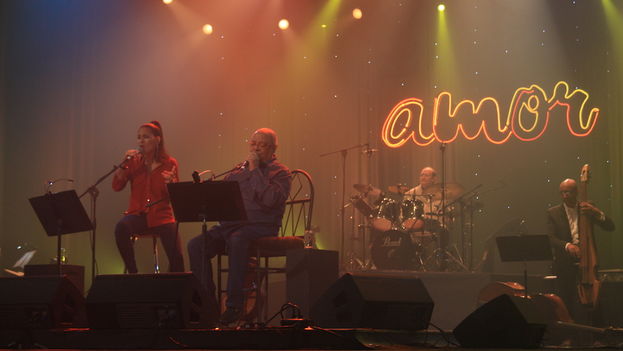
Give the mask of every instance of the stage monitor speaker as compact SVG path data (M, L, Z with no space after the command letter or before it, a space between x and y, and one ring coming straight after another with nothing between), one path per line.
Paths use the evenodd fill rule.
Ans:
M153 274L100 275L96 277L86 300L87 314L89 326L94 329L183 329L210 326L214 321L208 317L216 314L209 308L213 309L217 306L208 307L208 301L205 289L200 286L199 282L192 273L162 273Z
M84 296L84 266L64 264L62 266L62 274L67 276L67 278L79 289L80 294ZM24 267L24 276L58 276L58 264L43 264L33 265L29 264Z
M455 337L462 347L473 348L535 348L540 346L546 329L547 318L540 309L538 304L534 303L531 299L503 294L491 300L478 308L461 322L453 331Z
M367 276L355 276L346 273L334 283L317 301L311 309L311 319L320 327L337 328L360 328L418 330L426 329L429 324L434 304L427 290L419 278Z
M65 276L31 276L29 277L20 277L0 278L0 329L43 329L86 326L85 299L74 284Z

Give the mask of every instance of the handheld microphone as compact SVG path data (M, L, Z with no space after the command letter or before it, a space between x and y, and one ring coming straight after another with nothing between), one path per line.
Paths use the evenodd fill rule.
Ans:
M125 160L128 161L139 155L143 153L143 151L142 147L139 147L137 151L139 151L138 152L131 155L126 155Z
M201 183L201 179L199 175L199 172L195 170L196 171L192 172L192 178L194 183L199 184Z

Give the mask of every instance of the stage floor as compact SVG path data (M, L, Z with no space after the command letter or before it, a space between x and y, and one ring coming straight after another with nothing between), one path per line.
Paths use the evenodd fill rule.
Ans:
M309 328L303 329L288 327L270 327L262 329L206 329L184 330L103 330L73 329L14 331L0 331L0 349L17 349L110 350L162 350L185 349L195 350L216 349L243 350L365 350L369 349L386 350L419 350L462 349L453 336L451 332L425 331L412 332L364 329L331 329ZM567 349L580 350L609 349L615 350L623 347L623 338L618 337L592 339L589 346L542 346L536 350ZM468 350L479 350L479 348L471 348ZM505 348L510 350L519 348Z

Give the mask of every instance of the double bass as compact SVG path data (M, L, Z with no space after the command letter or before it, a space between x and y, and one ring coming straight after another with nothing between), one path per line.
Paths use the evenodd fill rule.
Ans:
M580 252L578 290L578 294L581 304L588 306L596 307L598 301L600 285L597 274L598 262L596 251L596 246L593 234L593 226L588 214L584 214L579 210L578 219L578 228ZM578 199L580 203L587 202L588 198L587 192L589 177L589 165L585 164L581 169L580 180L580 185L578 189Z

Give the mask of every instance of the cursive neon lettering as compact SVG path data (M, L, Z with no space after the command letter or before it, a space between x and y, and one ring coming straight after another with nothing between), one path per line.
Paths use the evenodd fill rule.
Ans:
M432 117L428 119L424 117L424 105L422 100L417 98L407 98L394 106L385 120L381 132L382 141L390 148L398 148L403 146L411 139L417 146L425 146L435 141L446 143L451 143L460 136L468 140L473 140L481 136L493 144L503 144L513 137L523 141L533 141L539 139L547 129L553 111L560 108L564 111L567 127L572 136L583 137L589 135L595 127L599 114L599 109L595 107L585 113L589 95L585 90L577 89L571 91L567 83L562 80L555 85L550 98L542 88L537 85L518 88L514 93L507 110L506 117L502 117L498 101L492 97L486 97L477 102L466 99L453 106L451 93L441 92L434 100Z

